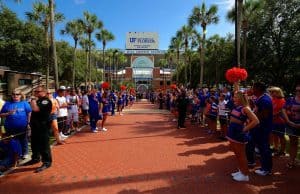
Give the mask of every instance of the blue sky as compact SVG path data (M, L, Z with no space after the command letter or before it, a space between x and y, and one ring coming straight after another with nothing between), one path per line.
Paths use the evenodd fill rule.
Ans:
M56 40L64 40L70 42L72 46L73 44L72 38L60 35L59 32L64 27L65 23L71 20L83 17L83 12L86 10L97 15L99 19L103 22L105 28L115 35L115 40L107 43L107 48L114 48L125 49L126 33L129 32L157 32L159 36L159 49L164 50L168 49L171 37L175 35L177 30L187 23L187 17L191 14L193 7L198 6L202 3L203 0L55 0L57 11L63 13L65 17L65 21L56 25ZM204 0L207 5L215 4L219 6L218 14L220 18L219 24L215 25L209 25L207 29L207 36L218 34L225 37L227 33L234 33L234 25L228 22L225 17L227 12L234 4L234 0ZM18 14L19 18L25 19L25 11L32 11L32 3L37 0L22 0L22 3L15 3L11 0L4 0L5 4L11 9ZM98 41L97 48L101 49L101 45ZM47 0L43 2L48 2Z

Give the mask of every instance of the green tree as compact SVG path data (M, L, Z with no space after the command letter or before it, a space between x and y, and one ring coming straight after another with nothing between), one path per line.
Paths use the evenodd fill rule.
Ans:
M29 21L35 22L38 25L42 26L44 30L45 41L45 45L44 64L46 64L46 86L48 89L49 79L50 66L49 61L49 36L50 16L50 10L48 5L41 2L37 2L33 4L33 11L31 12L27 12L25 13ZM59 13L55 15L55 20L56 22L61 21L65 18L64 17L62 14Z
M105 61L105 50L107 42L111 41L115 39L114 35L112 33L105 29L101 29L100 32L96 33L96 39L101 42L102 42L102 61L103 67L103 71L104 73L106 68ZM102 80L105 81L105 73L101 74L103 75Z
M75 85L76 69L75 70L76 58L77 45L80 37L83 33L83 29L82 26L78 20L74 20L69 22L68 22L65 27L65 29L60 32L63 34L67 34L71 35L74 41L73 61L72 76L72 86L74 89Z
M248 43L249 45L248 50L249 72L256 72L250 75L250 79L257 80L263 80L270 84L279 86L288 91L292 90L296 81L300 76L300 68L299 70L300 62L299 56L300 50L300 11L299 13L300 3L298 0L272 0L268 1L265 1L263 8L249 23Z
M95 43L94 42L89 40L90 39L81 38L83 39L80 39L79 43L81 47L85 50L86 56L86 60L85 77L85 87L86 89L89 85L90 86L91 79L88 80L89 77L90 76L91 76L90 71L91 71L90 67L91 68L89 64L90 62L90 56L89 49L92 49L90 48L95 47ZM90 75L89 75L88 77L88 71ZM88 82L89 80L89 84Z
M189 43L190 41L191 43L193 35L197 32L190 26L189 26L183 25L179 31L177 31L177 37L181 38L182 40L182 45L180 46L184 47L184 53L187 53L189 48ZM188 54L185 54L184 61L184 84L187 84L188 80L187 72L188 60Z
M195 27L196 25L200 25L202 28L202 41L200 61L200 87L204 86L203 85L204 62L205 52L206 31L207 25L214 24L218 23L219 19L219 17L217 15L218 7L215 5L211 5L207 10L205 3L203 2L201 6L197 6L193 8L192 13L189 17L188 21L190 26Z
M171 42L169 48L170 51L172 52L176 52L176 81L178 85L179 82L179 67L180 61L179 63L180 56L180 52L182 43L182 39L179 37L176 36L171 38Z
M96 29L100 29L104 26L103 25L102 21L98 20L97 16L94 14L89 13L89 12L85 11L84 14L83 12L84 18L79 20L84 29L85 33L87 34L89 43L88 46L88 67L89 77L88 75L89 81L89 86L91 83L91 49L92 43L91 45L92 39L92 35Z
M241 16L242 24L241 24L243 43L243 66L246 67L247 65L247 35L249 27L249 21L256 17L258 13L262 9L264 1L260 0L248 0L243 4L239 4L243 6L241 6L242 11L241 12ZM236 17L235 8L232 8L227 14L227 19L231 21L232 22L234 22Z
M41 61L43 52L44 44L44 39L42 34L42 29L38 27L34 24L21 21L17 18L16 14L9 10L8 8L2 7L0 10L0 65L9 67L13 70L24 71L24 72L43 71Z

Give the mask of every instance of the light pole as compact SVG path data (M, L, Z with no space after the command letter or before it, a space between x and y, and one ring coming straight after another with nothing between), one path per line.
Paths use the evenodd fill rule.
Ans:
M115 77L114 75L114 80L116 80L116 71L117 73L116 66L116 61L115 57L118 51L119 50L114 50L113 53L113 61L114 69ZM112 86L112 83L111 84ZM115 87L115 89L116 89L116 88Z

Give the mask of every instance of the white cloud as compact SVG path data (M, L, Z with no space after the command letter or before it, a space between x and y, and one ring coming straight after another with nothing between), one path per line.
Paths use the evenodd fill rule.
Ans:
M86 3L86 0L74 0L74 3L78 5L78 4L82 4Z
M222 6L223 7L224 6L226 10L230 10L233 6L234 8L235 2L235 0L219 0L215 3L218 5Z

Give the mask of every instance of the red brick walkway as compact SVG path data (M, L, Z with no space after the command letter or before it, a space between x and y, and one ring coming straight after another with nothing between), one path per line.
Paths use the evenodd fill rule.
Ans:
M91 133L86 129L69 138L66 145L53 147L52 151L54 163L52 167L41 173L37 174L33 173L34 169L40 165L21 167L4 177L0 178L0 193L6 194L15 193L73 193L130 194L150 193L157 194L174 193L183 194L190 193L194 194L205 193L227 194L240 193L259 193L263 194L272 193L300 193L300 173L299 166L294 170L287 171L284 166L286 158L274 159L274 176L260 177L252 172L248 183L236 183L231 178L230 173L235 170L236 163L233 155L228 150L228 144L209 137L202 129L188 125L188 129L180 130L176 129L176 122L172 122L171 114L159 114L153 105L140 103L134 105L133 109L144 114L132 114L133 110L123 116L108 117L107 132Z

